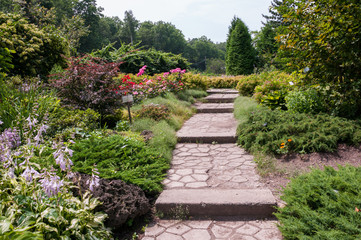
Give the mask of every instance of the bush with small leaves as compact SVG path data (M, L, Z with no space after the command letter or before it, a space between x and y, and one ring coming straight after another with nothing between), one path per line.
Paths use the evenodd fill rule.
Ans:
M294 152L302 153L323 152L332 152L336 150L339 144L343 143L351 145L357 145L361 143L361 126L355 121L350 120L325 114L319 114L314 116L301 113L293 113L288 111L276 110L272 110L268 108L262 107L248 113L248 119L240 124L237 131L238 137L238 142L246 149L250 151L260 151L267 154L272 154L276 155Z
M323 170L317 169L313 169L310 173L299 176L292 180L284 190L281 199L286 203L284 207L278 209L276 216L280 222L279 228L281 231L284 239L321 239L336 240L343 239L348 240L361 238L361 198L361 188L360 184L361 178L361 168L349 166L343 167L338 165L338 171L331 167L327 167Z

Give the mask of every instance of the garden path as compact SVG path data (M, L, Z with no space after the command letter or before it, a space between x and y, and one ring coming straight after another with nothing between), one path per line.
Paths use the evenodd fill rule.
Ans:
M156 201L157 212L162 214L164 219L160 219L148 225L142 240L171 240L175 239L184 240L213 240L217 239L270 240L282 239L281 235L276 226L277 221L272 218L272 214L277 203L270 190L261 182L256 170L256 166L251 155L236 145L236 136L237 122L230 111L233 107L233 101L238 95L236 91L229 89L211 89L207 98L208 103L199 104L197 108L199 113L190 118L177 133L178 143L173 153L172 165L164 182L164 190ZM173 220L175 219L189 219L187 220Z

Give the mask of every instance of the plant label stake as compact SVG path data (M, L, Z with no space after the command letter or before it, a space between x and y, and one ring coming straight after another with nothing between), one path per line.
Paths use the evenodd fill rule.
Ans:
M133 95L131 94L127 94L129 95L122 96L122 102L127 104L128 110L129 120L130 124L132 124L132 120L130 108L132 104L133 100Z

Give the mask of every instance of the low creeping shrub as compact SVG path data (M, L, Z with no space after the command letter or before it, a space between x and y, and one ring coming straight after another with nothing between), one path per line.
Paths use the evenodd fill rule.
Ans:
M338 144L343 143L354 145L361 143L361 127L354 121L338 117L331 116L326 114L310 115L279 110L272 110L262 107L248 113L248 120L240 124L237 131L238 137L238 142L246 149L252 151L260 151L267 154L284 154L292 152L304 153L319 152L331 152L337 149Z
M281 199L287 203L284 208L278 208L276 216L280 222L279 228L281 231L284 239L319 239L336 240L341 239L348 240L361 238L361 198L361 168L357 168L349 166L343 167L339 166L339 171L327 166L324 170L314 169L309 173L299 176L292 180L284 190Z
M73 170L90 175L95 164L96 164L101 177L108 179L118 179L140 186L146 193L159 193L162 189L161 183L165 176L165 172L169 167L169 162L154 149L147 147L143 141L132 138L119 135L112 135L105 137L98 137L94 136L77 142L72 146L74 153L72 160L74 164Z
M50 114L48 123L49 127L47 134L49 136L55 136L63 140L67 140L63 138L65 138L67 130L70 130L71 133L75 129L80 129L84 132L90 132L94 130L99 127L100 118L100 114L91 109L82 110L78 109L71 109L59 107Z

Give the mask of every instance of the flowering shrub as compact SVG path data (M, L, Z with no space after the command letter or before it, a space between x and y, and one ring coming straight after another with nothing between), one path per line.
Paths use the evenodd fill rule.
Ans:
M63 174L56 173L54 169L40 169L39 165L35 164L32 160L36 158L47 158L43 154L44 147L42 136L48 127L43 123L39 123L36 119L29 116L27 120L28 124L23 133L25 145L21 145L20 138L16 129L6 129L0 136L0 201L0 223L1 235L7 239L15 239L26 236L30 239L111 239L110 231L106 230L103 224L106 215L99 213L94 213L94 210L100 203L88 193L84 194L81 199L74 197L70 189L72 185L70 179L73 173L70 171L72 151L66 146L62 144L54 144L54 151L53 155Z
M176 68L164 73L161 75L154 76L153 80L146 77L141 81L131 81L130 75L125 75L121 78L121 82L119 86L115 89L115 93L123 96L128 94L132 94L134 98L134 102L139 102L146 98L152 98L163 94L167 92L177 92L182 90L184 85L182 81L182 77L186 70L181 70L180 68ZM147 66L143 66L138 72L137 77L142 76L145 72Z

